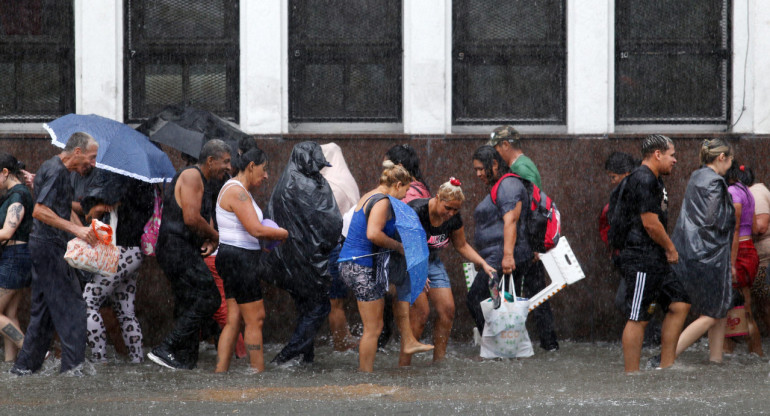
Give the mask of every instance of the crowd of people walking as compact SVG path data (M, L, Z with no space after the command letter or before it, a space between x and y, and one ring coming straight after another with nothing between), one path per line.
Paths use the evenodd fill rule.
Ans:
M327 317L335 350L358 349L359 370L372 373L378 347L387 341L394 321L400 337L399 366L409 366L414 354L432 351L434 363L445 358L456 307L448 273L437 253L448 245L480 271L467 292L467 307L480 333L486 324L480 303L490 296L490 282L510 273L521 296L533 296L546 286L546 270L528 239L532 185L541 186L541 176L534 162L524 154L520 135L512 126L495 128L488 143L474 150L470 165L486 195L473 211L475 230L472 243L467 240L460 211L466 199L460 179L448 178L432 193L422 176L417 152L408 145L395 145L384 154L377 187L361 193L337 144L297 143L270 199L261 205L253 196L268 177L268 155L251 139L240 141L237 149L217 138L204 143L198 158L177 172L168 185L153 185L94 168L99 143L86 133L74 133L61 153L44 162L30 184L23 175L23 164L7 153L0 153L0 243L0 324L6 361L15 361L11 373L22 376L40 370L56 332L61 340L61 372L80 373L83 362L107 363L105 324L98 310L107 300L112 303L132 364L145 360L142 330L134 310L138 270L146 255L154 254L174 293L173 328L145 357L163 367L189 370L197 366L201 329L214 317L219 325L216 372L227 372L233 356L246 357L252 370L265 371L263 329L266 313L263 285L270 284L288 292L295 304L298 319L289 341L272 360L277 365L296 359L308 364L315 360L314 339ZM751 305L770 321L769 288L762 276L770 258L767 233L770 216L770 190L755 182L751 168L734 162L734 149L722 139L704 140L700 153L701 168L692 173L673 234L668 236L668 196L663 180L676 167L675 143L664 135L650 135L642 141L640 159L616 151L604 164L615 188L601 214L600 229L621 278L615 302L627 319L622 338L625 372L639 371L644 333L657 308L663 309L660 356L651 360L655 367L669 368L683 351L708 332L711 361L721 361L723 352L735 346L725 339L726 315L738 305L747 311L749 351L762 356L762 344ZM83 224L113 216L117 216L117 244L120 254L117 273L105 277L72 268L63 258L67 243L73 236L97 245L95 230ZM396 205L411 207L425 233L428 254L427 281L415 294L396 220ZM543 351L559 350L552 311L547 301L530 314ZM364 326L359 339L352 335L346 320L343 301L351 292ZM20 289L31 286L30 322L25 333L19 324ZM420 342L432 308L435 312L432 345ZM147 237L149 222L160 220L156 241ZM685 329L688 313L698 316Z

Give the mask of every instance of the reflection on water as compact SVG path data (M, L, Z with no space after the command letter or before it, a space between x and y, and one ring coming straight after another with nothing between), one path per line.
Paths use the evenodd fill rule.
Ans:
M114 415L157 414L323 414L328 415L405 414L445 415L450 414L576 414L760 414L770 410L770 366L767 359L744 354L745 345L738 345L736 355L727 356L721 365L708 364L705 340L682 355L674 368L667 370L647 370L632 376L622 375L623 364L620 345L613 343L594 344L562 342L560 351L551 354L538 350L533 358L518 360L478 360L478 349L468 345L450 345L447 361L431 366L429 354L414 358L412 368L396 368L398 354L394 345L377 355L374 374L357 373L357 353L335 353L327 346L319 346L315 365L268 366L266 373L252 375L245 360L235 360L228 374L213 374L215 354L210 348L202 352L198 370L176 371L163 369L151 363L132 365L120 359L106 365L86 366L87 377L74 378L57 375L59 361L50 359L39 374L20 378L8 374L10 363L0 363L0 405L6 414L105 414ZM265 357L272 358L280 349L280 345L268 345ZM656 350L644 350L643 360L655 354Z

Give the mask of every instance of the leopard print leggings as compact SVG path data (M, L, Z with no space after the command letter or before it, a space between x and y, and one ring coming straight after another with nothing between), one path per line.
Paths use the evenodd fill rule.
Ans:
M142 336L141 327L135 315L134 308L137 283L138 269L142 263L143 255L139 247L119 247L121 253L117 273L111 276L106 276L95 275L93 281L85 286L84 296L87 307L88 344L91 350L91 357L94 362L106 362L106 346L107 336L102 317L98 311L108 297L112 303L113 310L121 327L123 339L128 349L130 362L135 363L143 362Z

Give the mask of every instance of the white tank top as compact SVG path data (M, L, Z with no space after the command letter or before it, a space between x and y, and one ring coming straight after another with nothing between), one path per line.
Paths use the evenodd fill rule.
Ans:
M233 212L228 212L220 206L220 201L222 196L227 189L234 185L239 186L244 189L251 200L253 208L256 212L260 222L263 220L263 214L251 195L240 182L235 179L230 179L224 185L219 193L215 210L219 232L219 243L250 250L260 250L259 240L250 234L248 232Z

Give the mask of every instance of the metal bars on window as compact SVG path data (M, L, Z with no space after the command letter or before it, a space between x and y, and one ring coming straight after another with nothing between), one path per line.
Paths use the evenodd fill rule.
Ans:
M49 121L63 115L75 111L74 85L74 22L73 5L71 1L49 0L10 0L0 2L0 121L15 122Z
M731 81L730 0L616 0L615 117L617 124L728 123Z
M309 122L401 122L402 116L402 0L289 0L289 121L294 123Z
M239 97L239 0L125 0L126 43L125 54L126 81L125 108L127 122L137 122L152 116L168 105L181 103L209 111L229 120L238 121Z
M453 124L493 124L504 123L527 124L564 124L566 120L566 23L564 0L454 0L453 5L452 65L453 83Z

